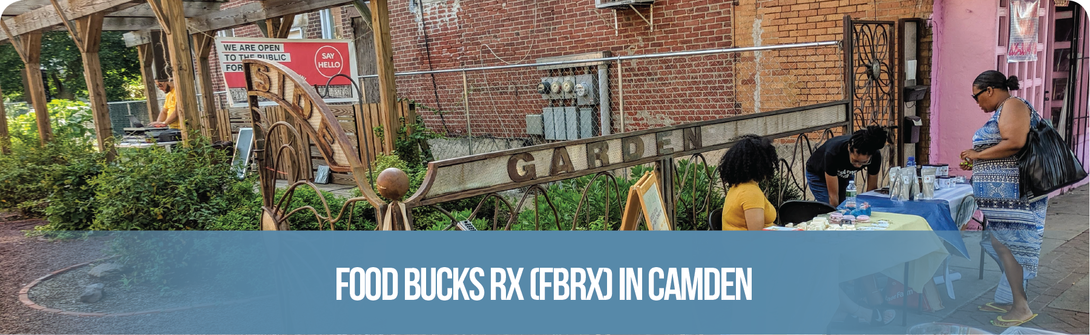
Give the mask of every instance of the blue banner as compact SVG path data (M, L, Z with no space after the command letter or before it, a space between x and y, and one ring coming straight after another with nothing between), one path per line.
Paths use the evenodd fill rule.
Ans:
M138 310L96 311L107 317L80 318L56 331L60 333L415 333L821 333L874 333L874 329L836 328L843 319L838 312L855 294L859 279L876 277L904 282L918 293L949 254L942 241L929 231L780 232L113 232L110 244L119 257L112 261L126 264L127 278L151 278L136 285L160 287L163 294L144 297L143 309L157 312L125 316ZM34 301L50 309L49 301ZM32 287L30 300L38 296Z

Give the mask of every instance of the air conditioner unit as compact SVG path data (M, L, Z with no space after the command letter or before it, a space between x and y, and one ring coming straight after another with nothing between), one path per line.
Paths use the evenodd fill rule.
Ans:
M595 0L596 8L601 9L629 8L629 6L641 6L652 5L654 2L654 0Z

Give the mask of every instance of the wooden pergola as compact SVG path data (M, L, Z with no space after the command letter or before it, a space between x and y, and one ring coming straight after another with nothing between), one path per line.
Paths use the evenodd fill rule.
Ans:
M155 0L21 0L8 7L0 20L0 43L11 42L25 65L27 83L26 94L34 109L42 145L48 143L52 137L44 86L40 76L31 74L39 69L42 31L67 30L81 53L99 150L112 153L114 149L106 143L112 132L98 52L102 31L127 31L126 44L138 48L150 111L159 111L151 69L150 30L163 30L173 76L178 113L181 119L183 139L188 139L190 130L197 129L205 136L211 137L218 133L215 122L209 122L215 110L212 88L209 58L215 31L256 23L269 38L282 38L288 36L294 15L344 5L354 4L366 17L370 14L375 40L381 96L380 103L384 129L393 129L396 98L393 73L387 0L371 0L368 5L361 0L264 0L226 9L219 8L224 1ZM0 146L7 152L9 140L5 109L0 103ZM394 131L385 133L387 150L392 151ZM201 90L202 102L197 99L197 79ZM203 104L204 116L199 113L198 103ZM194 53L199 71L194 70Z

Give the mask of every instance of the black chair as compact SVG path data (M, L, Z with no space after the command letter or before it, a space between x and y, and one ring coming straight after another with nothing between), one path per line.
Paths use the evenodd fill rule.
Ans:
M716 209L709 213L708 220L709 230L722 230L722 208Z
M783 203L778 210L778 225L783 226L789 223L798 223L811 220L818 215L836 211L836 208L826 203L813 201L791 200Z

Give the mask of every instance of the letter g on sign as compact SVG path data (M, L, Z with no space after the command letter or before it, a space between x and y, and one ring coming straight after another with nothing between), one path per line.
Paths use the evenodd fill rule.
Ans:
M534 157L529 153L519 153L521 154L516 154L509 157L507 169L511 180L517 182L527 181L536 178L536 169L534 164L525 164L523 167L524 173L519 174L518 163L519 161L530 162L534 162Z

